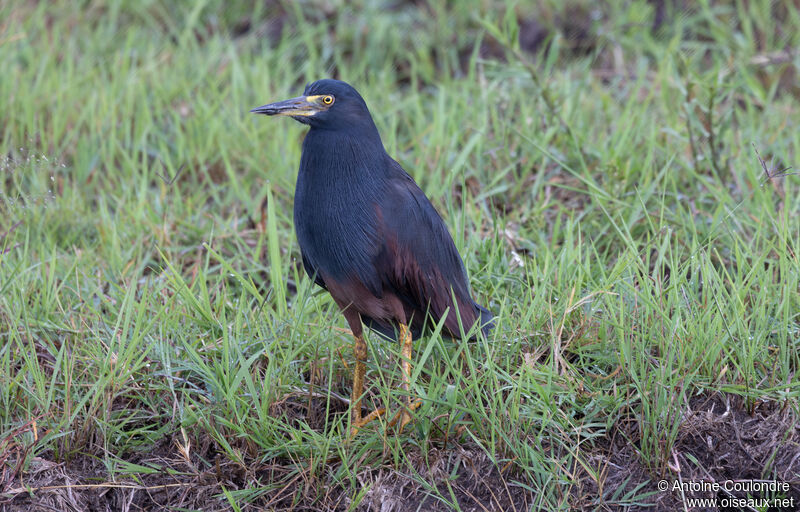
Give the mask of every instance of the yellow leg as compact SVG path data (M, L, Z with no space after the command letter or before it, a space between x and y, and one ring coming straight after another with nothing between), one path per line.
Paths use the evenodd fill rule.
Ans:
M363 392L363 386L365 371L365 364L367 348L362 336L355 336L354 356L356 360L353 381L351 397L351 412L352 422L354 426L360 426L361 420L361 399Z
M361 398L363 393L367 348L362 336L355 336L354 355L356 360L351 398L351 437L357 434L358 430L362 427L385 413L385 409L381 407L371 412L363 418L361 414ZM393 426L399 422L400 432L412 420L411 412L421 405L421 400L412 400L410 386L411 361L413 345L411 330L404 324L400 324L400 335L402 362L401 360L402 378L402 387L406 394L406 403L402 410L397 412L389 422L389 426Z
M384 413L386 409L380 408L369 413L366 417L362 418L361 411L361 398L363 393L365 370L365 363L367 355L367 346L361 335L355 337L354 354L356 360L351 397L351 437L355 435L360 428Z
M411 361L413 344L412 335L409 327L404 324L400 324L400 339L402 346L401 352L402 354L402 361L401 365L402 371L402 387L406 393L406 407L400 412L400 423L399 428L401 432L405 425L411 421L411 415L410 411L415 409L421 405L421 401L417 400L412 400L410 386ZM398 421L395 417L391 423Z

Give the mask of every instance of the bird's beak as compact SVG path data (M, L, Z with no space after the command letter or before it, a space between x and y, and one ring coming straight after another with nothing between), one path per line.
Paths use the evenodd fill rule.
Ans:
M321 103L320 99L322 96L315 95L313 96L302 96L281 101L261 106L250 110L251 113L262 114L273 116L312 116L321 111L326 109Z

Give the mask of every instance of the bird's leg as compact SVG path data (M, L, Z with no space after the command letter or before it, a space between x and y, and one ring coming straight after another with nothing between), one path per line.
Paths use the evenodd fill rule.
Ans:
M363 418L361 414L361 398L363 393L365 370L366 370L365 363L367 355L367 347L362 335L355 335L354 354L356 360L353 380L353 384L351 398L351 437L355 435L359 429L385 412L385 408L379 408L373 411Z
M400 423L399 428L401 432L405 425L411 421L411 416L410 411L415 409L421 405L421 400L412 400L410 386L411 361L413 344L412 335L408 326L400 323L400 339L402 346L401 352L402 356L402 361L401 365L402 371L402 387L406 393L406 405L400 413ZM397 420L396 416L390 424L394 424Z
M361 413L361 398L363 391L363 385L365 373L365 362L367 354L367 348L362 335L356 335L354 347L355 366L352 389L351 400L351 411L352 423L355 427L359 426L362 420Z

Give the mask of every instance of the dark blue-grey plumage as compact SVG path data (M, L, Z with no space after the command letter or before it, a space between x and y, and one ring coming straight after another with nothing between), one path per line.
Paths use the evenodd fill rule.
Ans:
M309 115L295 106L293 118L311 126L303 144L295 195L294 222L305 270L318 284L328 289L347 317L355 333L353 308L365 324L387 336L394 337L394 329L400 322L409 325L416 338L428 320L438 322L449 308L444 325L446 334L458 337L479 321L487 334L493 325L491 313L472 300L464 266L445 224L433 206L411 177L386 152L366 104L357 91L343 81L321 80L306 86L304 98L330 95L336 102ZM266 106L256 112L271 113Z

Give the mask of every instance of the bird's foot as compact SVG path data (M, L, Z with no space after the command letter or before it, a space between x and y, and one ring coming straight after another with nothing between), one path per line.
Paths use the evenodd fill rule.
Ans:
M420 407L422 403L422 399L417 399L408 404L395 414L388 424L390 427L396 425L399 421L399 432L402 432L403 428L412 420L411 412Z
M359 429L382 415L386 413L386 408L381 407L371 412L362 418L354 418L352 422L350 434L351 440L358 433Z
M412 419L411 412L422 406L422 400L418 399L403 407L401 410L397 411L387 425L392 428L399 423L399 432L402 432L404 428ZM361 428L386 413L386 408L380 407L362 418L354 419L351 426L350 435L350 439L354 438Z

